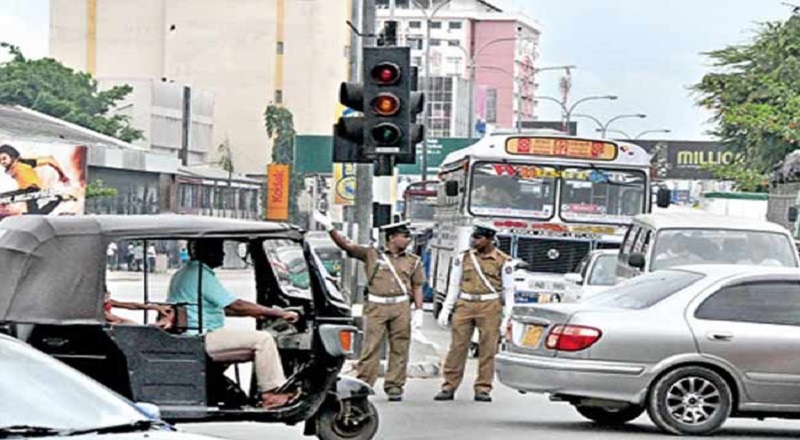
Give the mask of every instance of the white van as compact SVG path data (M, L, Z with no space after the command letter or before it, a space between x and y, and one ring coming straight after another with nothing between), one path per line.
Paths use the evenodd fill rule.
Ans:
M731 264L800 267L792 235L783 227L774 223L760 220L716 215L703 212L678 211L639 215L635 217L625 236L619 254L616 274L618 280L628 279L641 273L690 264Z

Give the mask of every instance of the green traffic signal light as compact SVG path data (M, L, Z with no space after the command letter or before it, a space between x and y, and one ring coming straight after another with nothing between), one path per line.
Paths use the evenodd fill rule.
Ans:
M402 137L402 133L399 127L391 123L382 123L375 126L372 130L372 137L378 145L390 146L399 144Z

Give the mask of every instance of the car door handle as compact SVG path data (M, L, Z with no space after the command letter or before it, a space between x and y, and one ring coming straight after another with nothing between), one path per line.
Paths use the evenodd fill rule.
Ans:
M710 332L706 335L710 340L717 341L728 341L732 340L734 336L732 333L726 332Z

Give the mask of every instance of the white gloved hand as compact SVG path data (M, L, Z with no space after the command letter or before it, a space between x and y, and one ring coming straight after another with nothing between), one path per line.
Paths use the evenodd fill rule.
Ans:
M413 311L411 322L411 325L412 329L421 329L423 324L423 310L419 309Z
M442 309L439 314L437 321L440 326L444 328L448 327L450 315L452 308L447 306L448 305L443 305Z
M333 223L332 219L326 215L325 215L318 211L314 211L313 217L316 222L320 224L324 227L325 231L330 232L334 230Z

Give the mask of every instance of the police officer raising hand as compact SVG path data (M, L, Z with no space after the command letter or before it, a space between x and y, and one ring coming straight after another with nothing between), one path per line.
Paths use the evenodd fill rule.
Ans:
M381 227L386 239L386 245L380 250L351 243L344 236L334 229L330 218L315 212L314 219L326 228L335 244L350 256L364 262L368 285L368 293L364 310L366 321L365 338L357 368L357 377L372 386L378 378L381 342L388 333L389 358L387 371L384 380L384 389L390 401L401 401L405 384L412 325L416 329L422 326L422 287L425 281L424 269L420 257L405 251L410 243L410 232L407 221ZM416 306L413 317L408 303L411 298Z

